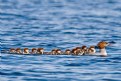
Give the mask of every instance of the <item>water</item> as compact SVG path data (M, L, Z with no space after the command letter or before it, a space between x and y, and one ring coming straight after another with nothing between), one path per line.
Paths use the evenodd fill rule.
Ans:
M43 56L37 55L38 56L30 55L19 55L1 54L1 60L0 81L16 81L14 80L21 81L61 81L121 81L121 37L121 0L0 0L0 33L1 49L7 49L13 47L17 48L18 47L24 48L25 47L31 48L34 47L42 47L49 51L54 48L59 48L63 50L77 46L88 45L86 46L95 45L102 40L113 41L117 42L114 45L107 47L108 57L86 56L69 56L62 55L58 56L54 55L41 55Z

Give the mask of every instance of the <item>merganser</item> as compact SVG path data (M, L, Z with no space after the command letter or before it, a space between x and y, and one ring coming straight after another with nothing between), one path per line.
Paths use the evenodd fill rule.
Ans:
M28 48L24 48L23 50L23 54L29 54L29 49Z
M84 49L83 51L82 47L76 47L76 51L78 55L83 55L84 53Z
M109 45L109 43L104 41L102 41L97 44L97 45L100 51L101 56L107 56L107 53L105 47Z
M66 49L64 53L64 54L69 55L71 54L71 50L70 49Z
M82 49L81 47L77 47L73 49L72 50L72 54L77 55L82 55L83 54Z
M90 46L88 50L87 51L88 54L91 55L95 54L96 52L95 46Z
M87 47L84 45L81 47L83 55L87 54Z
M20 54L22 54L22 52L20 48L16 48L15 51L15 53Z
M16 53L15 49L14 48L10 48L9 53Z
M77 55L77 51L76 48L73 48L71 52L73 55Z
M56 52L57 56L59 54L62 54L62 51L59 49L57 49Z
M37 51L38 54L44 54L44 48L38 48Z
M56 50L58 49L52 49L51 52L52 55L55 55L56 54Z
M36 54L37 53L37 49L36 48L32 48L31 51L32 54Z

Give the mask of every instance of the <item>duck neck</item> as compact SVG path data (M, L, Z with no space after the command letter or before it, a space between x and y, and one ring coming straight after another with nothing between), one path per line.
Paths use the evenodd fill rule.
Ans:
M107 53L105 48L101 49L100 48L100 52L102 56L107 56Z

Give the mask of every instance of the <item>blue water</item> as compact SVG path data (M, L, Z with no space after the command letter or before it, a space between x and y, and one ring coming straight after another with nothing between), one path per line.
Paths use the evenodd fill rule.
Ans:
M34 47L42 47L49 51L54 48L59 48L63 50L77 46L88 45L86 46L95 45L100 41L103 40L111 41L115 41L116 43L108 47L107 46L108 57L86 56L80 56L62 55L58 56L54 55L36 55L38 56L30 55L13 55L1 53L1 57L0 68L1 66L0 75L0 81L121 81L121 0L0 0L0 33L1 49L7 49L13 47L17 48L18 47L24 48L25 47L31 48Z

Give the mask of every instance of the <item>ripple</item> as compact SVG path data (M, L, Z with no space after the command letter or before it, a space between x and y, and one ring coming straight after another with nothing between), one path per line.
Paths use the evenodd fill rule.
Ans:
M6 76L4 75L8 76L12 76L10 75L15 76L13 75L20 76L24 76L26 75L20 72L12 72L10 73L0 72L0 74Z
M68 48L71 49L77 46L85 45L89 47L91 45L97 45L98 42L102 40L111 41L115 41L116 43L106 48L109 55L108 57L86 56L61 55L21 55L1 53L1 72L0 72L2 81L9 81L7 80L16 81L14 80L23 81L29 80L31 81L36 80L40 81L41 80L45 81L49 80L54 81L60 80L58 81L96 81L109 80L116 81L120 80L121 70L120 66L121 66L120 53L121 55L121 40L120 42L121 34L120 32L121 28L121 15L120 11L121 11L120 7L121 1L119 0L94 0L96 1L90 0L52 0L30 0L32 1L26 0L18 0L14 1L10 0L0 0L0 6L1 10L0 17L0 36L1 45L0 49L8 50L12 47L16 48L18 47L23 48L28 47L29 49L34 48L43 47L46 51L50 51L54 48L59 48L63 50L63 51Z
M67 64L64 66L70 66L74 67L77 66L75 67L80 66L88 66L90 64L82 63L81 64L75 63L70 63L72 64Z
M0 16L3 17L3 18L0 18L0 20L9 20L7 21L12 20L16 18L19 18L27 20L34 20L32 19L36 20L36 18L30 18L24 15L17 14L9 13L0 13ZM6 18L4 18L4 17L5 17Z

